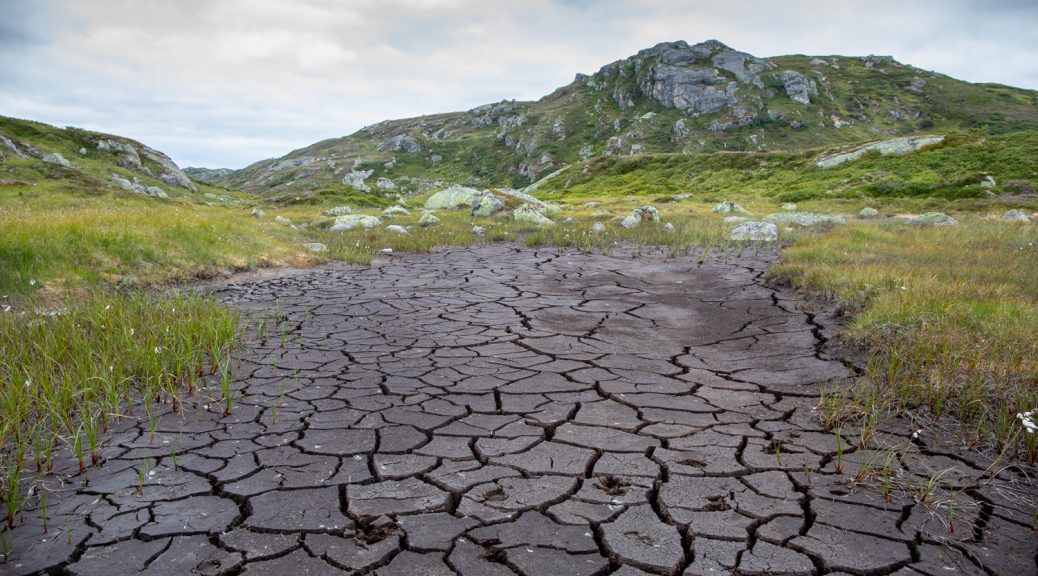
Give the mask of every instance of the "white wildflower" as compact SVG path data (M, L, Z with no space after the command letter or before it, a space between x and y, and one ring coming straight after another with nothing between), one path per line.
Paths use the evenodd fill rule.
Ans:
M29 281L29 285L31 286L35 286L36 282L36 280L34 279L30 279Z
M162 350L162 347L155 347L154 346L153 351L155 354L159 354Z
M1034 418L1035 414L1038 413L1038 409L1036 409L1031 411L1023 413L1018 413L1017 417L1028 434L1032 434L1038 431L1038 424L1035 423Z
M25 387L28 388L31 386L31 382L30 379L26 379L24 383Z

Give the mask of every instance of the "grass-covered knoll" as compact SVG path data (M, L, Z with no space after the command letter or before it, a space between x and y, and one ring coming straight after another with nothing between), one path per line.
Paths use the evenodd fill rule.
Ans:
M991 175L999 185L994 193L1034 193L1038 176L1033 159L1038 157L1038 132L1019 132L996 136L982 136L978 134L949 135L944 143L902 156L884 156L871 152L861 159L830 168L818 168L814 162L826 151L821 149L802 152L684 154L645 155L631 158L606 157L575 165L540 187L539 193L549 198L586 197L659 197L687 193L700 200L713 201L725 198L761 197L781 202L844 198L855 199L915 197L972 198L986 196L989 191L980 185L984 176Z
M860 402L848 408L912 410L922 407L925 414L939 419L948 416L960 421L973 439L1020 443L1033 462L1038 444L1032 436L1023 433L1015 414L1038 408L1038 266L1038 226L965 216L957 226L919 227L892 221L835 227L823 235L802 238L784 251L783 262L769 272L773 280L787 282L832 300L851 315L847 335L873 354L864 375L867 386L855 397Z

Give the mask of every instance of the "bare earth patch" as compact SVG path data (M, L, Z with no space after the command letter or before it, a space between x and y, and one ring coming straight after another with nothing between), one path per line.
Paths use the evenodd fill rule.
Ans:
M13 534L13 556L0 572L12 576L42 571L77 574L515 574L925 574L1035 574L1034 487L1023 469L1005 468L992 480L977 483L989 462L915 441L908 426L881 428L865 450L854 437L822 430L816 410L820 386L846 384L854 374L843 360L828 355L827 338L837 326L829 316L800 311L793 296L762 284L768 257L707 260L622 257L496 245L385 257L370 268L336 266L215 287L219 299L239 306L253 322L234 377L241 394L228 417L216 406L191 405L156 422L125 420L87 482L71 467L47 505L47 535L40 506L28 510Z

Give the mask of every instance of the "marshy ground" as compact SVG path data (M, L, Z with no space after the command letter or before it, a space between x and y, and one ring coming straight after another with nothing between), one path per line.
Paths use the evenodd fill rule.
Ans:
M1036 573L1033 469L1020 461L965 451L930 428L920 433L909 415L885 415L855 427L840 427L836 392L852 385L862 367L830 344L841 327L830 312L806 309L795 294L765 284L765 272L778 258L774 252L668 258L650 251L600 253L499 244L380 256L368 268L341 264L221 285L210 290L217 299L240 308L249 327L233 361L235 396L232 409L191 398L143 417L116 420L99 466L81 472L64 458L46 484L47 506L35 500L22 512L3 574L56 573L85 574L345 574L840 574L1031 574Z

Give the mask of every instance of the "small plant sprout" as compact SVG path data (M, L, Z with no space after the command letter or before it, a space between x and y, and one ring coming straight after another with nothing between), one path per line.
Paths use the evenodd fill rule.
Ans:
M812 486L813 484L812 480L810 467L808 463L805 462L803 466L804 467L804 471L808 484L808 486Z
M235 394L232 387L233 379L233 370L231 366L231 360L229 356L221 368L221 400L224 406L223 415L229 415L235 402Z
M40 504L40 508L42 519L42 525L43 533L46 534L48 533L48 518L47 514L48 506L48 498L46 490L41 490L39 500Z
M838 474L842 473L843 463L843 449L841 431L839 426L837 426L835 432L836 449L835 472Z

